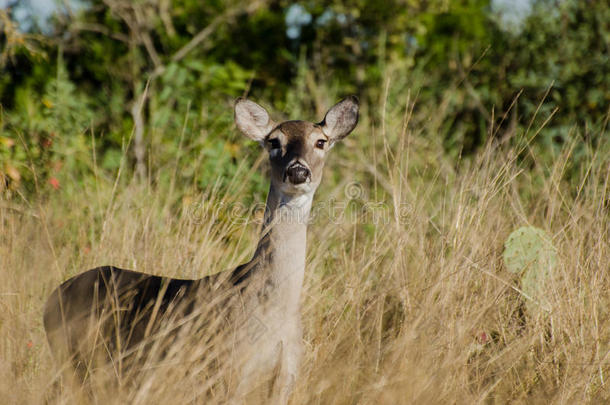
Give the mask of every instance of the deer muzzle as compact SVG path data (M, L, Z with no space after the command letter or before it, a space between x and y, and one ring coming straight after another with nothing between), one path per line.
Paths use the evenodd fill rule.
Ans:
M284 182L287 178L292 184L298 185L306 182L306 181L311 179L311 173L309 169L304 165L298 162L294 162L286 170L284 174Z

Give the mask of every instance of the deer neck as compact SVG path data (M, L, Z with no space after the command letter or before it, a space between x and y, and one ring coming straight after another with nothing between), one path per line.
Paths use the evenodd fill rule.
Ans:
M282 302L282 308L288 311L298 310L298 306L304 275L306 255L306 242L307 226L313 198L313 191L305 195L293 196L285 195L272 184L267 199L263 228L261 232L261 238L251 263L255 263L256 271L259 275L259 280L265 290L265 295L271 295Z

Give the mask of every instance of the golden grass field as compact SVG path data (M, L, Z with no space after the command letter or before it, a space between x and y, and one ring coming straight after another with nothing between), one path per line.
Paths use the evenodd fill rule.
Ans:
M574 171L570 163L580 140L564 146L563 151L540 158L540 148L531 147L538 129L506 135L468 158L448 159L434 136L434 124L412 123L411 109L395 108L376 124L365 113L356 131L333 151L314 204L315 219L309 229L307 270L302 300L305 352L303 365L290 403L295 404L593 404L610 403L610 162L607 136L596 150L585 144L586 163ZM60 281L89 268L105 264L174 277L194 278L244 263L252 253L258 236L257 213L247 222L235 220L245 185L266 168L261 154L260 164L242 169L227 191L190 192L173 185L162 190L129 178L128 170L116 174L119 180L100 174L97 182L69 198L41 191L40 197L16 197L0 200L0 404L72 404L87 401L81 392L58 380L59 370L49 351L42 324L42 308L47 297ZM197 339L185 339L180 348L182 360L149 372L139 387L98 384L94 403L110 404L197 403L224 403L222 385L209 390L209 380L223 377L206 375L190 359L195 358ZM551 311L528 311L516 276L506 270L502 260L504 242L511 232L522 225L535 225L550 234L559 258L545 292ZM180 165L159 170L180 172Z

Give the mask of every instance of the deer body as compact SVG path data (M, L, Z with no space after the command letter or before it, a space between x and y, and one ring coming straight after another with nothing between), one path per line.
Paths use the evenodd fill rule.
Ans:
M223 326L236 340L234 355L238 378L236 392L237 398L243 398L262 375L274 379L272 396L277 403L286 403L297 374L302 351L302 333L299 303L305 268L307 226L314 193L320 183L327 150L337 141L350 133L358 121L358 100L351 96L332 107L320 124L298 121L289 121L276 125L263 108L249 100L239 99L234 107L237 127L248 137L261 143L269 152L271 167L271 180L261 237L252 260L227 273L222 273L194 280L174 279L106 266L84 272L66 281L53 291L44 308L44 325L52 352L58 360L71 362L79 378L85 381L92 366L91 354L96 344L101 347L106 361L115 362L123 358L119 353L136 353L138 348L151 337L162 332L167 325L177 325L171 329L179 331L183 321L201 312L201 308L229 315ZM252 334L247 330L253 321L255 329Z

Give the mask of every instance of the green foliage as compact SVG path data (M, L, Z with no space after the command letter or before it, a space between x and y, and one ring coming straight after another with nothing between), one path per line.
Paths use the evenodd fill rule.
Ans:
M531 226L518 228L510 234L504 245L505 249L503 256L504 262L507 269L520 277L521 289L527 297L526 304L530 313L535 314L539 308L549 310L548 298L545 296L548 290L548 283L557 262L556 250L552 243L551 239L542 229Z
M11 167L20 174L11 176L14 181L26 180L26 186L32 187L34 183L34 175L40 176L39 181L45 181L49 178L66 177L62 175L76 176L80 180L84 179L83 174L88 171L90 147L87 141L87 129L92 127L94 120L94 111L88 97L78 90L73 82L69 80L63 60L59 59L57 65L56 76L48 81L42 94L38 96L31 86L26 86L17 90L13 113L8 115L2 132L5 139L10 139L11 148L4 149L1 155L5 168ZM64 183L57 180L54 186ZM71 188L79 188L75 183ZM28 169L34 167L35 173Z
M258 151L235 139L231 109L233 99L246 93L285 113L316 119L340 96L357 92L368 120L378 124L384 113L401 115L407 93L416 100L412 124L425 124L432 144L441 144L449 157L467 156L493 137L518 142L528 138L528 149L536 153L535 165L554 157L565 144L575 145L567 176L579 172L586 150L602 147L610 100L610 64L606 45L610 36L610 7L604 2L538 0L531 16L524 21L520 31L503 29L491 11L489 0L421 1L315 0L300 3L302 15L297 38L287 36L286 14L294 3L278 0L255 7L249 2L219 0L202 4L193 0L130 2L91 0L89 7L55 20L54 31L45 37L29 35L24 47L6 27L3 38L10 52L0 84L0 101L3 111L0 139L2 188L35 190L32 167L46 183L46 177L62 174L53 170L61 165L75 183L90 181L95 172L89 162L94 151L105 178L114 176L123 162L127 174L137 165L134 149L145 150L144 162L151 172L176 165L176 158L182 170L176 180L187 188L204 189L215 183L218 175L230 177L240 163L253 164ZM136 119L141 120L142 138L134 138ZM367 139L362 141L362 147L379 147ZM173 175L165 174L153 181L169 181ZM133 108L142 100L141 115ZM396 142L401 130L389 135ZM192 38L203 38L193 46ZM259 193L259 185L250 192Z

